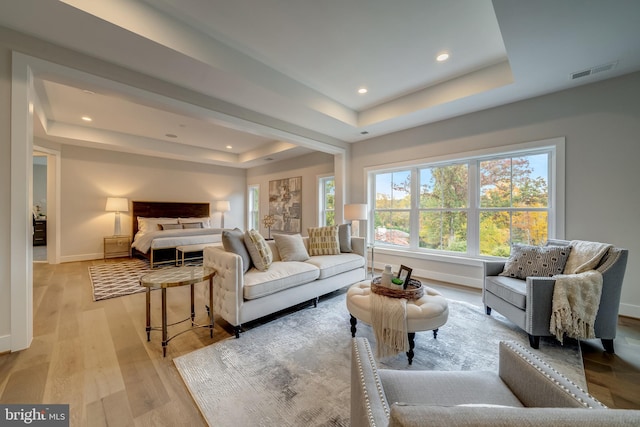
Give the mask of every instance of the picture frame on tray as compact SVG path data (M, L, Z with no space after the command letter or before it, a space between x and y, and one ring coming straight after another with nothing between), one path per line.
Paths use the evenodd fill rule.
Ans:
M403 289L406 289L409 283L410 277L411 279L412 269L404 265L401 265L399 270L398 273L397 278L403 281Z

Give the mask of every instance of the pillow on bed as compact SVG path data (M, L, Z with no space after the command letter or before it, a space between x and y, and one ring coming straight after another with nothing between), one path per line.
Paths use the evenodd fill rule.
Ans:
M184 227L180 224L160 224L161 229L164 230L168 230L181 229Z
M182 223L181 226L182 228L187 229L198 229L205 228L202 222L194 222L190 223Z
M244 233L238 228L231 230L222 230L222 243L226 252L234 253L238 255L242 258L243 266L243 273L246 273L251 267L251 258L244 242Z
M173 218L163 217L153 218L137 217L138 223L138 231L142 233L161 230L160 224L178 224L178 218Z
M252 229L247 231L244 236L244 242L253 263L256 268L261 271L267 271L271 265L273 260L273 255L271 249L262 235L260 235L257 231Z
M178 222L181 224L192 223L202 223L202 228L212 228L211 225L211 218L209 217L192 217L190 218L178 218Z

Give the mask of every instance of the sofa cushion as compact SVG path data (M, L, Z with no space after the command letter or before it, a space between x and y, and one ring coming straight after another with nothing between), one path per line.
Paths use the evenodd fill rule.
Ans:
M290 235L282 234L274 234L274 240L278 250L280 257L282 261L305 261L309 259L309 255L305 246L301 235L299 234Z
M365 266L365 261L363 257L357 254L350 254L346 253L338 256L330 255L325 255L313 256L305 262L315 266L320 270L319 279L322 279L359 268Z
M251 258L249 252L248 252L244 242L244 233L238 228L231 230L222 230L222 238L221 238L223 246L226 252L234 253L238 255L242 258L243 268L243 272L246 273L251 268L252 264Z
M526 310L526 281L524 280L509 277L499 276L487 276L485 279L485 290L490 293L497 296L522 310Z
M564 269L571 250L570 246L565 247L555 246L535 246L512 244L511 255L505 264L504 271L499 275L522 279L529 277L550 277L562 273Z
M264 271L268 270L272 263L273 257L271 250L269 246L262 235L260 235L257 231L252 229L247 231L244 236L244 242L251 257L251 259L255 267L259 270Z
M338 226L328 226L324 227L314 227L308 228L309 242L309 253L311 256L320 255L335 255L340 254L340 243L338 237Z
M254 268L245 274L244 279L243 297L248 300L263 297L267 295L303 284L311 282L319 278L320 270L312 264L308 264L304 262L289 262L280 261L273 262L267 271L260 271Z
M352 253L351 238L351 224L343 224L338 226L338 230L340 249L340 253Z

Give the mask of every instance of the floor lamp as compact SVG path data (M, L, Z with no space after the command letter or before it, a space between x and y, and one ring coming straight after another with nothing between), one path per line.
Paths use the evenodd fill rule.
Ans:
M120 212L128 212L128 199L126 198L108 197L107 200L105 210L109 212L115 212L114 236L121 236L121 231Z
M216 210L217 211L221 212L221 223L220 228L224 228L224 213L230 211L230 202L228 201L217 201L215 206Z
M348 204L344 206L344 218L348 221L352 221L352 236L359 236L359 222L362 220L367 220L367 204Z

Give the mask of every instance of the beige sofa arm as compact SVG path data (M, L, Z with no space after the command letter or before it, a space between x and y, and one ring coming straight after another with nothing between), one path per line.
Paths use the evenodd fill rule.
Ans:
M350 415L351 427L370 427L387 425L390 411L378 373L374 356L367 339L360 337L352 338L351 377L351 411Z
M351 240L352 252L360 255L366 258L366 250L365 239L362 237L352 237Z
M499 375L502 380L522 403L526 407L564 407L605 409L605 406L574 383L565 377L525 347L516 342L499 342Z
M203 254L203 266L214 268L217 272L213 279L214 305L214 313L219 315L232 325L237 326L241 324L239 316L241 306L243 302L243 294L244 278L242 262L242 258L235 253L227 252L223 249L218 247L205 247ZM208 287L205 287L205 301L208 301Z

